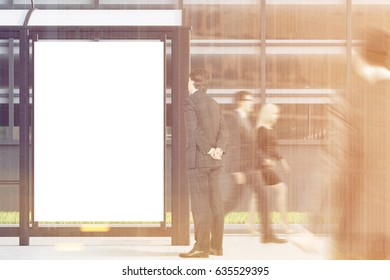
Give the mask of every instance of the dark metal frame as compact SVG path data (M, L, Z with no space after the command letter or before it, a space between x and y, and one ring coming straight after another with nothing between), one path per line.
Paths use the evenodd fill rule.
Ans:
M0 236L19 236L19 245L29 245L29 237L62 236L152 236L171 237L171 245L189 245L190 233L189 210L189 199L185 176L185 135L183 111L184 94L187 90L187 84L189 72L190 44L190 32L189 28L177 26L114 26L77 27L65 26L53 26L39 27L25 26L11 27L0 27L0 39L16 39L20 41L19 47L21 68L20 79L20 109L19 172L20 176L19 181L19 206L20 216L19 227L0 227ZM172 222L171 227L166 227L164 223L160 226L119 226L111 227L109 232L81 232L78 226L52 226L40 227L30 221L30 214L33 210L32 206L31 177L33 177L31 156L30 129L30 124L33 117L30 110L29 90L32 85L33 74L29 63L31 43L37 38L42 39L67 40L94 40L98 39L123 40L171 40L172 44L171 72L172 82L172 144L171 157L172 161L171 170L172 185L171 190L171 202Z
M11 0L6 4L0 4L0 9L27 9L31 7L35 7L41 9L64 9L62 8L69 9L182 9L183 4L183 0L176 0L176 3L172 4L145 4L141 3L135 4L101 4L99 0L94 0L89 4L65 4L61 3L49 4L51 3L45 4L38 4L40 3L34 4L32 0L31 3L27 3L19 4L12 0Z

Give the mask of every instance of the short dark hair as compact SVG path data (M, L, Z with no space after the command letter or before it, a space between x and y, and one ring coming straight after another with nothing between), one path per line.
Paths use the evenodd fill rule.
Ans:
M252 98L253 94L248 91L240 91L235 94L235 103L238 104L238 102L239 102L246 99L247 96L251 96Z
M209 83L211 79L211 75L207 70L199 68L196 68L191 72L189 76L192 81L194 81L194 87L199 90L207 90L208 86Z

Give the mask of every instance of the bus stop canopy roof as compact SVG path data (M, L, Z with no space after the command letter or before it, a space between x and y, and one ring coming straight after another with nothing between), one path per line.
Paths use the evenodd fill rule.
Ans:
M182 26L182 10L33 10L29 20L27 26ZM0 26L23 26L28 10L0 10Z

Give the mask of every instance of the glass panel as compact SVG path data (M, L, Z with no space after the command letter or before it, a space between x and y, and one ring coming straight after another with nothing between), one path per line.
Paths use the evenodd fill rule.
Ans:
M173 5L178 4L179 0L99 0L99 4L118 5L118 4L123 5L168 5L166 4Z
M368 26L372 26L374 25L382 28L385 30L390 30L390 16L389 18L390 10L390 2L386 5L377 5L373 6L367 5L354 5L352 8L352 27L355 40L359 38L359 32L363 29Z
M9 108L8 104L0 104L0 127L7 127L9 124ZM0 134L1 135L1 132ZM1 139L1 136L0 137Z
M20 211L19 210L19 187L16 185L6 185L0 184L0 224L10 224L17 223L18 214L14 212Z
M256 39L260 38L260 5L184 5L183 18L184 26L192 26L192 39Z
M267 88L293 88L297 89L301 88L342 88L345 84L345 55L339 54L341 55L267 55Z
M0 158L1 156L0 165L0 182L11 181L17 181L19 178L19 147L16 145L0 145Z
M260 75L260 54L256 55L236 55L232 54L228 55L218 54L213 55L209 54L200 54L191 56L191 64L192 68L202 67L208 70L212 75L212 81L209 89L230 89L251 88L255 88L259 87Z
M344 5L267 5L266 9L267 31L267 39L345 39L346 35L346 26L345 13L346 9Z
M5 88L8 88L9 78L8 69L9 67L8 62L9 64L8 53L8 40L1 40L0 43L0 94L3 94Z
M326 105L320 104L280 104L281 111L280 118L275 128L279 139L284 140L315 140L324 139L326 133L325 110Z
M7 140L7 134L9 123L9 107L8 103L9 97L9 53L8 40L0 40L0 140Z
M68 5L93 5L95 2L95 0L35 0L34 3L36 5L59 5L63 6ZM31 4L31 0L13 0L13 2L15 5L19 5L23 4L25 5L29 5Z

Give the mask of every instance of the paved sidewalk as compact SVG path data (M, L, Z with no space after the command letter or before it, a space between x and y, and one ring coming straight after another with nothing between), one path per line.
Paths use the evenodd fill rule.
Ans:
M132 259L136 260L149 259L179 260L178 254L190 250L193 244L193 235L191 235L191 246L171 246L171 239L164 237L69 237L31 237L29 246L18 246L19 238L13 237L0 237L0 260L127 260ZM269 243L265 244L261 243L258 235L248 233L242 225L239 230L226 225L224 239L224 255L220 257L210 256L210 259L221 260L322 260L328 260L329 235L314 235L299 226L294 226L294 232L290 234L278 235L288 239L289 243L279 244Z

